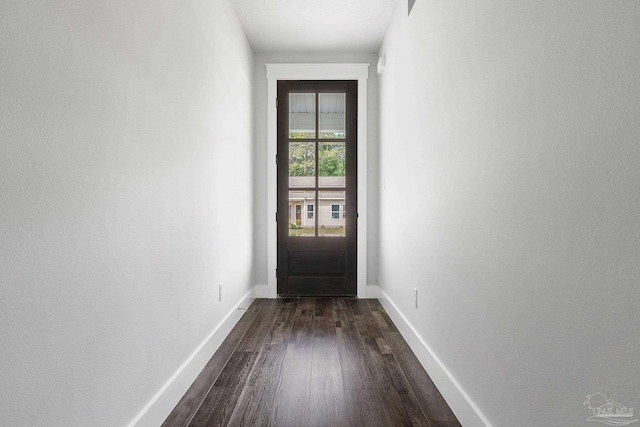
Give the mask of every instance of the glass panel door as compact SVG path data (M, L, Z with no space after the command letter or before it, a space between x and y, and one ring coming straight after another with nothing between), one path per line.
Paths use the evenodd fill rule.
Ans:
M278 268L277 272L278 294L282 296L325 295L356 295L357 213L357 81L278 81L278 211L276 215L278 234Z

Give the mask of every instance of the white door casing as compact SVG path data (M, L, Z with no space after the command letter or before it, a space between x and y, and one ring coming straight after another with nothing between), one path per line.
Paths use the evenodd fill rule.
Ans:
M277 264L277 228L275 220L275 215L277 208L277 169L275 161L277 150L277 113L276 104L278 80L358 80L358 219L357 242L357 297L362 298L367 297L367 156L367 84L369 63L347 64L266 64L268 85L267 108L268 115L267 180L267 286L268 290L266 295L258 295L259 297L276 298L277 294L276 268Z

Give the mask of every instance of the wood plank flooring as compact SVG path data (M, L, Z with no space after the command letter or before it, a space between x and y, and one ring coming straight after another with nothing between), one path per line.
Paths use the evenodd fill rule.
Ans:
M455 416L379 302L375 300L344 298L288 298L275 300L258 299L252 304L163 424L163 427L195 426L360 427L394 427L398 426L461 427Z

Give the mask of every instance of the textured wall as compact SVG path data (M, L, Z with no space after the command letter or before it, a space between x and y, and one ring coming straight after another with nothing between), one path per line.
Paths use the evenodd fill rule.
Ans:
M122 426L134 418L250 287L253 218L252 211L252 105L253 55L235 15L226 1L135 1L83 2L67 0L50 2L4 0L0 6L0 320L0 425L15 426ZM217 302L217 282L226 282L224 302Z
M635 0L510 1L418 0L408 18L405 2L401 2L379 53L387 55L387 70L380 78L380 209L380 284L494 426L583 426L591 412L582 404L588 394L600 392L626 406L640 406L640 322L637 315L640 290L640 8ZM419 309L413 308L412 289L419 287Z

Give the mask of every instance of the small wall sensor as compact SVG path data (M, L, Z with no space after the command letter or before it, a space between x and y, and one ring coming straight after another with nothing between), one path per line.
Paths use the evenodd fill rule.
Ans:
M408 15L410 14L412 9L414 5L416 0L408 0Z
M380 57L377 64L377 72L378 74L382 74L384 71L386 67L386 54Z

